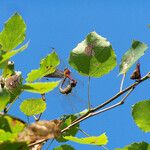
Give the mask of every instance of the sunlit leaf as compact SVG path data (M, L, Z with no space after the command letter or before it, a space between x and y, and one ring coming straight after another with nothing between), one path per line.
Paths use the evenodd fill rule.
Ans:
M132 115L135 122L138 127L145 132L150 132L150 100L145 100L137 103L133 106Z
M108 141L107 136L104 134L106 133L103 134L99 136L94 136L83 138L79 138L71 136L65 136L64 138L71 141L82 144L87 144L101 146L102 145L106 145Z
M40 93L41 94L46 93L51 91L58 86L59 82L60 81L55 81L57 82L43 82L45 83L41 82L31 83L27 83L24 85L23 86L23 90L34 93Z
M16 133L17 134L21 132L25 127L26 126L25 122L24 122L21 120L17 118L13 117L9 115L0 115L0 129L4 130L5 132Z
M58 56L56 52L52 52L43 59L42 59L40 63L40 67L38 69L34 70L33 70L29 73L27 78L26 81L29 82L34 82L34 81L43 77L49 74L54 72L56 68L59 64L60 62Z
M3 31L0 34L0 40L1 50L10 51L8 50L13 50L15 48L24 41L25 37L26 25L24 21L21 16L17 13L15 13L5 24Z
M142 143L133 143L129 145L124 147L125 148L117 148L114 150L150 150L150 144L149 144L145 142L140 142Z
M27 99L22 102L20 106L20 109L25 115L30 116L36 115L41 113L45 111L46 107L46 102L41 99L35 99L31 98L33 99Z
M28 145L24 142L12 142L6 141L8 142L4 142L0 144L0 150L29 150L29 149Z
M76 125L69 129L65 132L62 134L63 135L56 139L58 142L65 142L69 140L65 139L64 140L64 136L75 136L77 133L79 129L79 124ZM76 119L77 119L77 116L73 115L65 115L60 118L64 121L63 122L61 128L62 129L66 128L68 126Z
M1 54L0 61L0 65L1 65L11 58L13 56L20 52L21 52L27 48L28 47L28 43L27 43L20 48L16 50L14 50L7 52L2 55Z
M110 72L116 65L116 56L112 47L109 41L107 41L107 39L99 35L95 32L90 32L92 33L89 33L85 39L85 40L78 44L76 48L74 48L70 54L69 63L74 69L78 71L81 75L95 77L100 77Z
M125 74L140 57L144 55L144 53L148 47L146 44L139 41L135 41L135 39L132 43L132 45L130 49L123 55L122 60L120 66L119 74Z
M10 95L8 91L4 88L2 89L1 87L0 92L0 111L3 110L4 110L4 109L10 101L11 99L10 100Z
M71 145L63 144L65 145L61 145L59 146L54 148L53 150L75 150Z

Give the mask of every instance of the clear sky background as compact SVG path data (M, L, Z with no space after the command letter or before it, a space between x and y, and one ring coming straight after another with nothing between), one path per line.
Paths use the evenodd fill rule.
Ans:
M62 0L0 0L0 31L3 27L3 24L13 13L18 12L22 15L27 25L27 34L26 41L30 39L30 43L28 49L22 53L17 55L13 59L16 65L16 70L21 70L25 79L27 73L31 72L29 70L38 68L41 59L51 52L51 47L55 47L58 53L67 65L67 59L71 50L80 42L83 40L88 33L94 30L99 34L106 38L111 42L117 56L117 62L120 63L122 55L130 48L133 39L142 41L150 45L150 29L147 27L150 22L150 0L141 0L115 0L111 1L105 0ZM134 123L131 114L131 108L133 104L141 100L148 99L150 98L149 90L150 86L149 81L147 81L138 86L137 89L130 95L125 104L117 108L104 113L100 115L89 119L81 123L81 128L91 135L98 135L104 132L107 134L109 141L107 147L110 150L118 147L122 147L133 142L138 142L143 141L150 142L150 134L142 132ZM100 78L94 79L91 80L91 95L92 105L94 106L106 100L118 92L121 80L121 76L118 76L119 69L118 65L111 73ZM43 114L42 119L49 119L49 120L57 118L66 112L68 106L69 109L70 104L65 96L60 95L57 89L47 95L47 109ZM79 109L86 107L87 91L87 78L79 75L72 69L79 84L76 89L76 93L69 97L69 101ZM142 76L150 70L150 51L148 50L144 56L140 59ZM10 112L14 115L26 120L26 118L23 113L19 110L20 101L18 100L12 108ZM81 145L69 142L78 150L97 150L101 148L95 146ZM24 93L21 97L22 100L26 98L35 97L39 97L39 95L28 93ZM134 67L128 72L124 87L134 82L128 79L129 77L134 68ZM77 97L83 99L78 107L77 101L79 101ZM51 149L59 144L55 142L51 145ZM78 134L79 137L84 136L83 134Z

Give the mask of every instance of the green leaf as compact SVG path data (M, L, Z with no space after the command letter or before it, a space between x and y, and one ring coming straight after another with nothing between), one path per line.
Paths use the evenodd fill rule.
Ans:
M7 52L1 55L0 60L0 65L1 65L7 61L12 57L18 53L23 51L24 50L28 47L28 43L27 43L20 48L16 50L13 50L9 52Z
M26 81L29 82L34 82L34 81L43 77L49 74L54 72L56 68L59 64L60 62L58 56L56 52L52 52L43 59L42 59L40 63L40 67L38 69L34 70L33 70L29 73L27 78Z
M79 129L79 124L76 125L69 129L65 132L58 138L56 140L59 142L65 142L69 140L64 139L64 136L75 136L77 133ZM61 118L63 121L61 128L62 129L66 128L68 126L76 119L77 119L77 116L73 115L63 115Z
M55 81L57 82L43 82L45 83L41 82L31 83L27 83L24 85L23 85L22 89L23 87L23 90L34 93L40 93L41 94L46 93L51 91L58 86L59 82L60 81Z
M119 74L125 74L132 66L140 57L144 55L144 53L148 47L146 44L139 41L137 41L133 40L131 48L123 55L122 60L120 66Z
M140 142L142 143L134 143L124 147L125 148L117 148L114 150L150 150L150 144L149 144L145 142Z
M5 132L16 133L17 134L21 132L26 126L25 122L24 122L21 120L9 115L0 115L0 129L4 130Z
M64 138L71 141L82 144L87 144L101 146L102 145L106 145L108 141L107 136L104 134L106 133L103 134L99 136L93 136L85 138L79 138L71 136L65 136Z
M109 73L116 65L116 56L112 47L109 41L108 41L103 37L99 35L95 32L90 32L92 33L89 33L85 39L85 40L78 44L76 48L74 48L70 54L69 63L74 69L78 71L81 75L95 77L100 77L104 75Z
M29 149L28 145L24 142L12 142L6 141L8 142L4 142L0 144L0 150L29 150Z
M16 133L6 132L4 130L0 129L0 143L6 141L13 141L17 140L17 134Z
M4 110L7 105L10 101L10 95L8 91L4 88L2 89L0 89L0 111Z
M8 50L13 50L15 48L24 41L25 37L26 25L24 21L21 16L17 13L15 13L5 24L3 31L0 34L0 40L1 50L10 51Z
M145 100L137 103L133 106L132 115L135 122L138 127L145 132L150 132L150 100Z
M36 115L44 112L46 108L46 102L41 99L37 99L31 98L33 99L27 99L22 102L20 106L20 109L25 115L30 116Z
M70 145L65 144L54 148L53 150L76 150Z

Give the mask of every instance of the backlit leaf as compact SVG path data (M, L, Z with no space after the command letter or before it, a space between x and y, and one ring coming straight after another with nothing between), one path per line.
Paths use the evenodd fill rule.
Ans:
M22 89L26 91L34 93L38 93L43 94L51 91L58 86L59 82L60 81L55 81L57 82L43 82L45 83L41 82L31 83L27 83L24 85L23 85Z
M134 143L124 147L125 148L117 148L114 150L150 150L150 144L149 144L145 142L140 142L142 143Z
M99 136L94 136L83 138L79 138L71 136L65 136L64 138L71 141L82 144L87 144L101 146L102 145L106 145L108 141L107 136L104 134L106 133L103 134Z
M41 113L45 111L46 107L46 102L41 99L27 99L23 101L20 106L20 109L25 115L30 116L36 115Z
M0 34L0 40L1 50L10 51L8 50L13 50L15 48L24 41L25 37L26 25L24 21L21 16L17 13L15 13L5 24L3 31Z
M139 41L135 41L135 39L132 43L132 45L130 49L123 55L122 60L120 66L119 74L125 74L132 66L140 57L144 55L144 53L148 47L146 44Z
M100 77L110 72L116 65L116 56L112 47L109 41L107 41L107 39L99 35L95 32L90 32L92 33L89 33L85 39L85 40L78 44L76 48L74 48L70 54L69 63L74 69L78 71L81 75L95 77Z
M138 127L145 132L150 132L150 100L145 100L137 103L133 106L132 115L135 122Z
M43 59L42 59L40 63L40 67L38 69L34 70L33 70L29 73L27 78L26 81L29 82L34 82L34 81L43 77L49 74L54 72L56 68L59 64L60 62L58 56L56 52L52 52Z
M69 145L63 144L65 145L61 145L59 146L54 148L53 150L76 150L70 145Z

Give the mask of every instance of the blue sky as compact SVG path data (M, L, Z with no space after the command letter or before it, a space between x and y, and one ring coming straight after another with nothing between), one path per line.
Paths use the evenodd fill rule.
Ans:
M94 30L99 34L108 39L111 43L117 56L117 61L119 65L122 56L130 47L133 39L142 41L149 45L150 45L150 29L147 27L150 22L150 1L146 0L130 0L122 1L116 0L112 1L104 0L92 0L94 1L86 0L83 1L79 0L74 1L72 0L66 0L62 1L58 0L14 0L0 0L0 31L3 27L3 24L13 13L18 12L22 15L27 25L27 32L26 41L30 39L30 44L27 50L13 58L16 65L16 70L21 70L25 79L27 74L32 69L38 68L39 61L49 53L51 52L51 47L55 47L58 53L65 63L67 64L67 59L71 50L81 41L83 40L88 33ZM150 142L150 134L142 132L134 123L131 114L131 106L138 101L150 98L149 92L150 86L149 81L143 83L133 92L124 105L87 120L81 123L81 128L91 135L98 135L104 132L108 135L109 142L107 146L108 150L112 150L117 147L122 147L133 142L145 141ZM106 100L115 94L119 89L121 80L121 76L118 77L118 65L111 73L100 78L94 79L91 80L91 95L92 105L94 106ZM58 91L56 90L47 95L47 109L41 119L52 119L57 118L66 111L63 106L70 107L65 97L59 95ZM76 90L77 95L83 100L81 105L86 105L87 93L87 78L78 75L77 72L72 70L79 83L83 82L83 87L77 87ZM140 59L142 76L150 70L149 61L150 54L149 49L144 56ZM18 100L9 112L24 119L27 119L19 109L20 102ZM80 150L85 149L90 150L102 149L94 146L82 145L71 143L75 149ZM129 77L134 68L133 68L128 72L124 87L134 82L128 79ZM21 96L22 101L24 98L36 97L40 96L26 93ZM77 96L72 95L73 98L69 97L77 107ZM60 144L54 142L50 149ZM78 133L78 136L85 136Z

